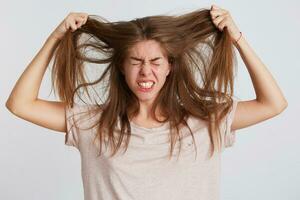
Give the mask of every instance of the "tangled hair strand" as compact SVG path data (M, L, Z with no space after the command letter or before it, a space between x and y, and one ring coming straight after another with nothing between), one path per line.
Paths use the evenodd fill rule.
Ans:
M92 113L102 113L93 127L97 126L97 137L100 144L100 155L102 144L105 138L113 148L113 156L125 140L127 149L131 134L130 119L138 114L139 108L139 100L129 88L122 73L123 64L131 47L138 42L146 40L156 40L165 51L168 59L172 66L165 83L154 102L151 113L157 121L162 122L169 121L171 126L170 134L171 138L171 145L170 152L172 154L176 140L181 138L179 132L180 126L187 126L194 140L193 134L186 121L189 116L194 116L208 123L209 136L213 148L211 152L215 152L215 147L220 144L219 124L229 110L233 103L234 67L235 56L232 42L226 28L222 31L218 30L212 22L209 9L202 8L195 11L177 16L158 15L139 18L127 21L110 22L102 17L95 15L89 15L87 22L74 32L68 32L60 42L54 54L54 60L52 72L52 83L60 99L73 108L75 94L80 95L78 91L81 87L90 99L88 88L100 84L104 85L106 97L100 104L96 103ZM107 64L101 76L93 81L87 80L84 68L86 63ZM155 108L161 104L166 120L160 121L154 114ZM93 50L99 56L87 56L87 50ZM115 130L119 122L120 130ZM115 132L120 132L117 139Z

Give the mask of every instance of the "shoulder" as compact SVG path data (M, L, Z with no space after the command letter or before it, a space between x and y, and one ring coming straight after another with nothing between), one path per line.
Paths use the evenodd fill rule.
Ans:
M67 121L71 121L75 124L90 124L90 122L99 118L99 114L103 113L102 112L103 105L95 104L85 104L73 103L73 105L67 105L66 108L66 119Z

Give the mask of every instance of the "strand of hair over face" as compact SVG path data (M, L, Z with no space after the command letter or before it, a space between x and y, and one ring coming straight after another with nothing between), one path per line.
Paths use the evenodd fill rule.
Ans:
M167 55L168 60L172 65L171 70L163 87L154 102L151 113L154 118L160 122L155 115L155 110L159 105L163 110L166 120L171 124L170 137L170 158L177 141L181 141L180 126L187 126L194 140L193 132L187 124L187 117L192 116L208 122L208 128L213 153L216 146L221 144L221 134L223 130L219 130L220 124L232 106L232 102L234 79L234 66L235 56L232 42L226 29L222 32L218 30L212 22L209 9L201 9L177 16L158 15L134 19L130 21L110 22L102 17L95 15L90 15L86 23L74 32L68 32L58 46L55 52L52 73L52 84L60 99L72 107L76 96L82 99L82 94L86 94L89 99L94 102L94 113L102 113L92 127L97 127L97 138L101 146L105 139L113 150L113 156L124 142L127 150L131 134L130 119L138 114L139 108L139 103L138 99L126 84L122 71L129 49L139 41L148 40L154 40L160 43ZM88 79L85 68L92 63L95 69L101 67L102 74L92 74L96 77L92 82ZM95 100L92 96L90 90L94 91L99 99ZM120 123L119 130L117 130L118 121ZM100 85L101 89L94 89ZM96 93L101 90L101 94ZM121 133L116 136L116 132Z

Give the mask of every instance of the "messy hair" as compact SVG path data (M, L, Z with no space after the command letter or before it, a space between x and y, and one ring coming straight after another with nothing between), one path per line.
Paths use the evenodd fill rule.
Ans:
M95 103L93 113L102 113L93 127L97 126L97 134L94 141L98 138L100 145L100 154L105 136L112 147L114 156L125 139L127 150L131 134L130 119L138 114L139 108L139 101L135 94L130 90L121 71L129 49L138 42L148 40L154 40L159 43L166 53L168 61L171 65L171 70L163 86L154 102L151 112L157 122L170 122L170 156L173 151L175 143L182 138L178 129L182 126L187 126L194 140L193 133L187 123L187 118L192 115L208 123L208 127L210 142L212 144L211 153L216 149L220 150L221 138L219 125L233 104L234 66L235 56L232 41L226 28L221 32L212 22L209 9L202 8L191 12L178 15L161 15L149 16L126 21L110 22L104 18L97 15L89 15L87 22L74 32L68 31L60 42L54 53L54 59L52 73L52 85L61 100L73 108L75 94L80 96L79 89L83 88L85 93L91 98L88 88L101 84L105 86L104 94L107 94L107 98ZM93 81L89 81L86 76L84 67L86 63L92 63L102 67L104 63L103 72ZM160 121L154 113L157 106L161 106L162 112L165 116L165 120ZM119 137L113 134L118 123L120 123ZM87 50L97 52L92 56L88 56Z

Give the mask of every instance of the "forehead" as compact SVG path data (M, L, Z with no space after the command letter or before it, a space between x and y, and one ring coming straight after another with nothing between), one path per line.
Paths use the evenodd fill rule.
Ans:
M142 41L138 42L133 46L129 49L128 54L129 52L129 56L133 56L143 58L148 58L163 57L165 56L165 52L164 50L159 43L154 40L145 40L147 41Z

